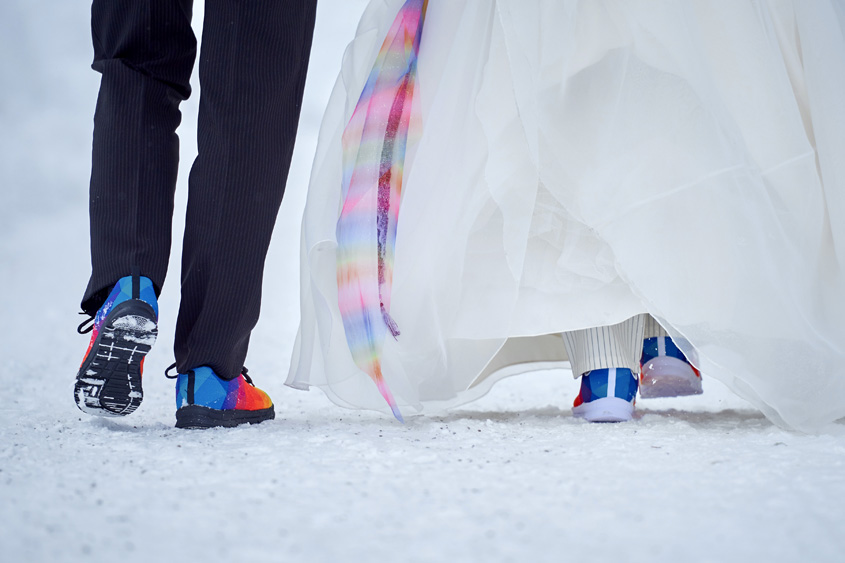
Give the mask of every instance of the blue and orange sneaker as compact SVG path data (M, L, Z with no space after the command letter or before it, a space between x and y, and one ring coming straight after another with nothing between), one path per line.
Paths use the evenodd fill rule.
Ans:
M640 363L640 397L645 398L655 398L694 395L703 393L701 373L678 347L670 337L653 337L644 339L643 352Z
M245 367L238 377L232 380L223 380L210 367L201 366L169 378L176 378L176 428L187 428L233 427L245 423L255 424L275 418L274 406L268 395L263 391L255 387Z
M157 338L158 306L154 288L150 279L136 275L121 278L94 317L82 323L78 329L80 333L92 332L89 346L77 375L74 390L75 402L84 413L101 416L121 416L130 414L138 408L143 398L142 381L143 361Z
M594 369L582 375L580 392L573 405L572 412L575 417L582 418L591 422L620 422L632 420L638 384L637 378L629 368Z

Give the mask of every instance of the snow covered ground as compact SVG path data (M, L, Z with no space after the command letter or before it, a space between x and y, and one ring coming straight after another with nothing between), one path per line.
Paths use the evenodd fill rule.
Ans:
M845 550L845 425L839 423L812 437L780 430L714 380L706 379L703 397L640 402L638 420L625 425L590 425L572 418L567 407L578 389L568 372L542 372L503 381L484 399L443 417L413 419L403 426L384 415L338 409L317 391L303 394L283 386L298 319L297 264L299 222L318 125L345 46L365 3L361 0L322 0L299 141L267 269L263 316L254 334L248 366L276 403L276 421L232 430L176 431L172 383L160 375L170 359L178 295L178 247L162 298L161 338L146 362L145 404L127 419L95 419L78 412L72 400L72 381L88 339L75 333L77 304L86 281L88 260L86 191L97 75L91 70L87 3L58 0L13 0L0 5L0 44L4 51L0 113L0 289L5 325L0 343L0 560L6 561L612 561L841 561ZM193 159L196 97L184 106L183 162ZM182 168L177 218L184 207L186 166Z

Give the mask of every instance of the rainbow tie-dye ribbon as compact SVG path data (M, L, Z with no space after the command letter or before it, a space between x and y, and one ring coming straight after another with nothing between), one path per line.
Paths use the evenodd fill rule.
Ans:
M348 345L356 365L371 377L399 422L404 419L382 374L381 353L387 331L397 338L400 330L389 314L396 232L406 153L410 139L414 136L412 113L415 104L417 59L428 0L407 0L399 11L381 48L353 114L343 134L343 205L337 225L337 268L338 300Z

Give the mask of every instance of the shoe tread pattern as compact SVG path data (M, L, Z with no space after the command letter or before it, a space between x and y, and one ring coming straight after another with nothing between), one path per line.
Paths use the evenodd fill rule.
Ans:
M157 337L157 329L154 312L148 304L138 300L131 300L118 305L106 318L99 334L77 375L74 392L77 405L82 411L92 415L114 417L132 414L140 405L143 398L141 362L150 350Z

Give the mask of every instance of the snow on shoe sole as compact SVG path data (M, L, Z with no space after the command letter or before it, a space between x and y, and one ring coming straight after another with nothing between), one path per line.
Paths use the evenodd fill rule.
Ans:
M629 421L633 418L634 407L633 403L616 397L599 398L572 408L572 412L575 417L584 419L590 422L624 422Z
M82 411L92 415L117 417L130 414L137 409L143 398L141 375L143 360L155 342L157 335L156 315L151 306L140 300L130 300L119 304L107 316L99 333L77 375L74 390L74 394L77 405Z
M695 395L703 393L701 377L698 376L689 364L681 360L668 356L660 356L650 360L643 365L641 370L639 391L641 398L657 398Z
M234 427L245 423L255 424L275 418L274 406L259 410L239 410L235 409L227 410L215 409L199 405L186 405L176 410L176 427L190 429L204 429L216 427Z

